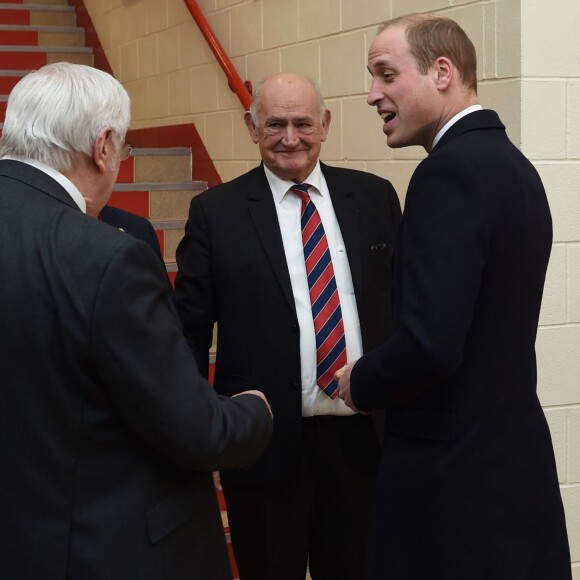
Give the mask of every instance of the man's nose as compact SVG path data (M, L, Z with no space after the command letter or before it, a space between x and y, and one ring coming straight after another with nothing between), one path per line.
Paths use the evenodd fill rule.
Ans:
M373 79L368 95L367 100L367 104L371 106L376 106L377 103L382 99L383 95L381 91L378 88L376 79Z
M290 124L288 124L284 129L283 136L282 138L284 143L289 145L296 144L298 141L299 134L298 129Z

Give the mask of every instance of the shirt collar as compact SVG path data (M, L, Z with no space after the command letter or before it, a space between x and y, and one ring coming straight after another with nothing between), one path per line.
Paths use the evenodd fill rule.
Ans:
M263 164L263 168L275 201L277 203L281 203L288 190L295 184L295 182L282 179L276 175ZM307 183L319 193L321 194L324 190L321 186L323 178L319 160L311 173L303 182Z
M79 190L70 180L61 173L49 166L43 163L33 159L26 159L16 158L8 156L4 156L3 159L10 159L22 162L34 167L43 172L56 181L64 188L83 213L86 213L86 202Z
M455 115L442 127L436 135L433 141L432 150L437 144L448 129L454 124L462 118L467 115L471 113L479 110L483 110L483 108L480 104L476 104L466 108Z

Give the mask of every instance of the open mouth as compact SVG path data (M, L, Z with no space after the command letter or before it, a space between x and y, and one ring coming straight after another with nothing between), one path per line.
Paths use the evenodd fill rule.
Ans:
M386 112L382 114L381 113L381 117L385 123L385 124L390 122L391 121L396 117L396 113L390 112Z

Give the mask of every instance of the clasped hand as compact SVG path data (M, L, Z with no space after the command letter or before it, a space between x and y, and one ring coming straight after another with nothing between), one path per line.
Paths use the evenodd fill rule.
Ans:
M336 372L334 376L338 383L338 397L343 400L348 407L357 412L360 412L355 406L352 400L350 384L350 377L352 369L356 361L347 364Z

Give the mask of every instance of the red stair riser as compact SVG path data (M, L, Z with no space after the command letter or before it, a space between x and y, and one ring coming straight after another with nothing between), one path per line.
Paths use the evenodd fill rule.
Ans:
M149 191L114 191L108 203L110 205L134 213L143 217L149 217Z
M0 4L23 4L24 2L24 0L0 0Z
M15 10L8 9L4 10L0 10L0 24L26 25L30 25L30 11L26 10Z
M7 103L3 101L0 101L0 121L2 121L3 122L5 117L7 105Z
M165 250L165 234L164 230L155 230L156 235L159 243L161 254L163 256L164 256Z
M26 52L14 52L0 52L0 69L5 70L26 70L39 68L47 64L47 57L46 53Z
M0 95L9 95L15 85L17 84L21 77L13 76L8 77L0 77Z
M16 46L38 46L38 32L34 31L22 31L10 30L10 31L1 31L1 39L0 43L3 45Z
M134 183L134 157L129 157L128 159L122 162L117 179L117 183Z

